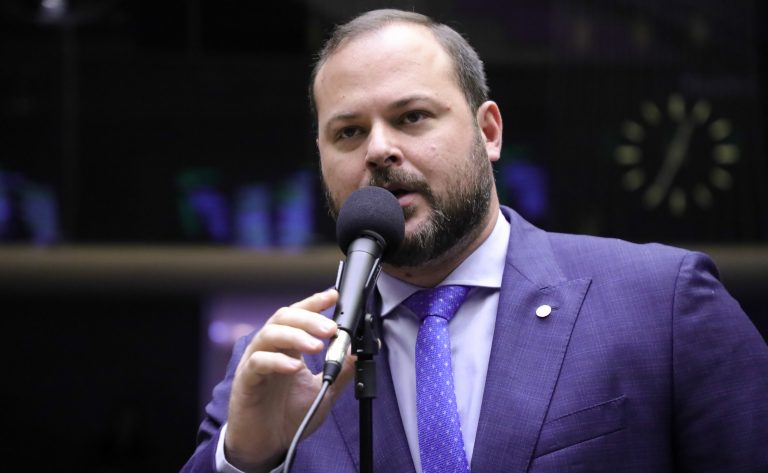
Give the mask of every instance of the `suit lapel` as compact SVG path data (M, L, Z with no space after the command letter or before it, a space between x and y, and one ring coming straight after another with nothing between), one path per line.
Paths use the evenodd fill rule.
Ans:
M472 473L496 472L501 464L507 472L523 472L527 470L552 397L574 324L590 283L589 279L567 281L557 266L545 233L532 226L505 208L505 214L511 221L510 247L507 256L486 383L473 456ZM547 317L538 317L535 310L542 305L549 305L553 310Z

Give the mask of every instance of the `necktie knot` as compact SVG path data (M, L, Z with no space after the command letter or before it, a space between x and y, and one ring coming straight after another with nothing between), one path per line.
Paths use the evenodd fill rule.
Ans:
M406 299L402 304L413 312L422 320L430 316L436 316L444 319L448 321L453 317L463 302L470 288L468 286L454 285L447 285L418 291Z

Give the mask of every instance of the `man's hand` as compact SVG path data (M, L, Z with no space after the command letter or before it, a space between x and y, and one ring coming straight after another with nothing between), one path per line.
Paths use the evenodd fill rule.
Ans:
M242 356L233 381L228 414L228 424L224 446L227 461L237 468L250 472L268 471L281 463L300 424L322 386L322 374L313 375L302 360L302 353L315 354L323 350L323 341L336 333L336 323L319 313L335 304L339 294L333 289L311 296L288 307L284 307L275 312L254 337ZM332 386L304 435L308 435L322 423L332 403L351 378L354 367L352 357L348 356L338 379Z

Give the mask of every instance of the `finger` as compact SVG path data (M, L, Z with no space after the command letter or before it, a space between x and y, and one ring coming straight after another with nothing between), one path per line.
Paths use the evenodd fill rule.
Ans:
M264 329L272 325L285 325L303 330L316 337L323 338L328 338L336 334L337 327L336 323L325 316L314 311L324 310L333 305L338 297L338 291L331 289L326 291L314 294L288 307L283 307L274 313L245 349L243 356L247 357L256 351L268 348L261 345L263 339L260 335ZM302 349L288 346L287 349L296 349L302 352Z
M306 309L291 306L281 308L270 318L265 326L274 324L288 326L300 329L317 337L322 338L327 338L335 334L337 329L337 325L334 321L323 315Z
M338 298L338 292L334 289L329 289L325 291L316 293L306 298L291 305L291 307L299 308L315 312L320 312L330 307L335 304Z
M245 377L251 380L253 375L285 374L294 374L304 366L303 361L280 352L257 351L250 355L243 363Z
M304 329L281 324L273 323L264 326L254 339L252 343L253 351L290 351L304 353L319 353L323 348L323 342L319 339L308 333Z

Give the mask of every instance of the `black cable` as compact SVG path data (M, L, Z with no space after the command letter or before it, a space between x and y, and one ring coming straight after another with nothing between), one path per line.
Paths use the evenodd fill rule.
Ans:
M318 394L299 427L292 441L286 456L284 464L284 473L290 473L290 470L298 443L300 439L320 405L331 383L327 380L325 380Z

